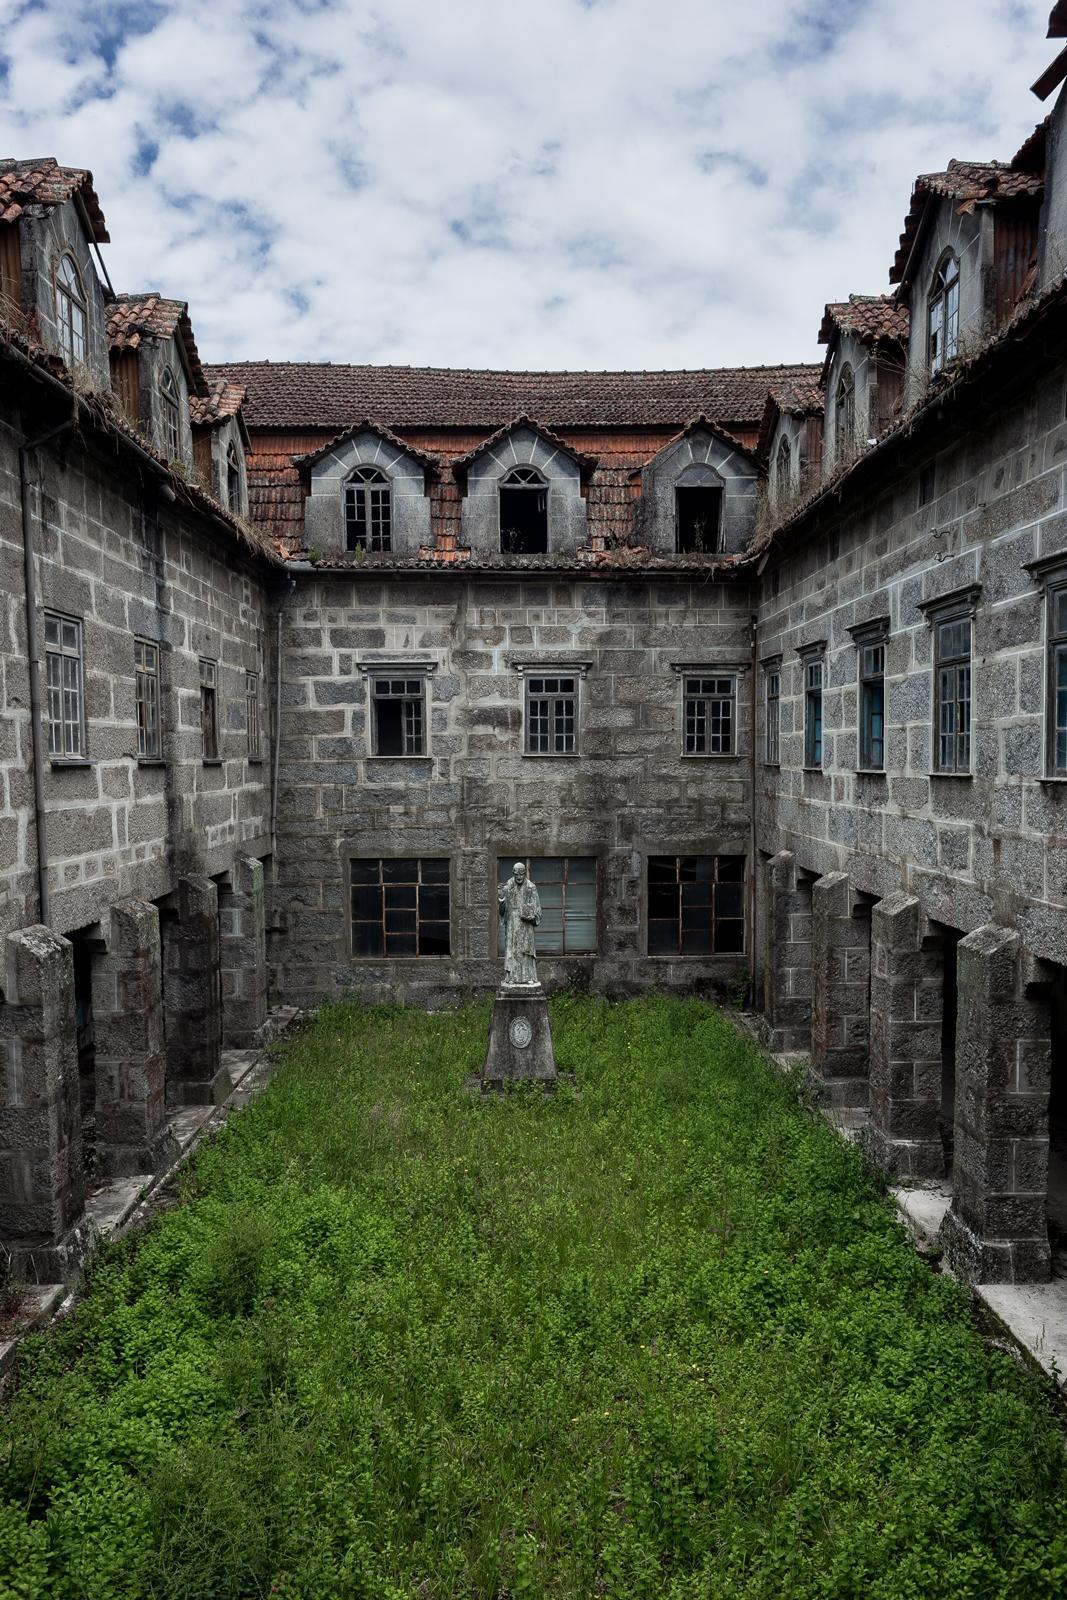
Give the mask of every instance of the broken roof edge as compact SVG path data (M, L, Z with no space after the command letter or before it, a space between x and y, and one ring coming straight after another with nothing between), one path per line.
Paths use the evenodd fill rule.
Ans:
M352 554L345 556L334 553L311 559L304 553L290 557L285 566L290 570L365 576L434 574L453 577L516 576L557 572L613 579L648 576L700 576L704 581L749 570L750 563L741 555L656 554L647 546L620 546L607 550L582 549L570 555L554 554L520 556L475 552L466 548L455 550L423 550L418 556Z
M176 501L203 514L222 527L247 554L261 558L274 568L285 564L268 537L248 521L236 517L199 484L181 474L113 408L113 396L79 389L62 359L0 317L0 359L11 360L44 386L64 392L73 402L74 425L85 418L98 434L147 463L172 490Z
M1039 297L1021 307L1001 329L969 358L957 362L942 382L938 382L871 447L835 471L779 521L759 534L742 559L759 563L761 569L785 536L798 529L834 498L840 498L846 484L864 478L875 463L879 468L887 455L900 446L948 404L969 393L990 367L1007 357L1008 352L1026 346L1037 337L1045 319L1059 309L1067 309L1067 271Z

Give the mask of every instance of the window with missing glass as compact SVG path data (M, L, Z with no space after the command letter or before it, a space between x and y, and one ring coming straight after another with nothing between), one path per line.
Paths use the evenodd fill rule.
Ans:
M218 664L213 660L202 658L199 662L200 715L202 738L202 758L206 761L219 759L218 710Z
M160 651L157 643L135 638L134 645L135 686L138 756L142 760L158 760L161 754L161 734Z
M1049 672L1049 746L1048 769L1051 776L1067 778L1067 582L1050 585L1048 596L1049 631L1048 638Z
M703 956L743 953L745 945L744 908L745 857L741 856L651 856L648 862L647 943L648 955Z
M260 755L259 675L249 672L246 676L246 724L247 754L250 759L258 759Z
M529 755L572 755L577 752L579 679L577 675L551 673L526 676L525 753Z
M855 381L853 371L850 365L846 363L841 370L838 380L835 398L835 447L839 457L850 452L855 442Z
M942 620L934 618L935 692L934 724L935 728L934 766L938 773L969 773L971 766L971 694L972 686L971 641L972 625L970 616L957 616Z
M69 366L85 363L87 343L87 302L79 271L70 255L65 253L57 263L54 280L56 315L60 347Z
M346 549L350 551L363 550L370 553L388 553L391 549L391 484L382 471L374 467L359 467L344 485L344 509Z
M821 654L804 656L804 764L806 768L819 769L823 766L823 715L824 661Z
M959 342L959 306L960 272L958 259L951 250L943 255L936 268L931 285L928 307L928 354L930 373L937 373L957 357Z
M736 677L732 675L696 675L682 674L684 753L689 756L726 756L735 754L736 694Z
M425 715L425 679L421 676L375 676L371 680L372 748L376 756L423 756L426 752Z
M573 955L594 953L596 949L596 857L525 857L520 854L498 857L498 885L503 886L511 875L515 860L523 860L530 876L537 888L542 910L542 920L536 932L537 955ZM498 917L498 952L503 955L506 933L504 919Z
M231 511L240 512L242 503L242 478L241 461L235 444L231 442L227 450L226 463L226 473L227 505Z
M765 672L765 764L775 766L780 765L781 683L781 671L780 662L767 665Z
M353 859L350 864L352 950L355 957L390 959L450 955L450 866L448 858L403 858L399 859Z
M44 618L46 655L48 747L50 756L59 760L83 758L85 754L85 726L82 622L78 619L46 611Z
M161 422L164 451L170 460L181 460L181 438L179 396L176 382L171 370L168 366L163 372L160 384Z

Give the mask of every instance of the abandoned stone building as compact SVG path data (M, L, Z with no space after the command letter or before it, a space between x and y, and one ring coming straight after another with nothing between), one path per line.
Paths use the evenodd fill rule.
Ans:
M258 362L204 368L184 302L112 289L100 249L108 232L89 172L45 159L0 162L0 576L4 602L0 913L6 948L0 1005L0 1240L19 1270L45 1280L74 1270L85 1247L85 1187L167 1163L173 1110L226 1095L225 1049L257 1039L271 1000L304 1006L343 996L437 1006L494 988L502 972L494 888L524 858L541 890L540 971L548 988L754 995L771 1045L808 1054L813 1088L830 1105L867 1110L867 1151L893 1175L953 1177L944 1244L962 1274L987 1281L1041 1279L1067 1221L1067 105L1065 97L1009 162L955 161L915 182L886 291L825 306L812 364L677 372L498 372ZM1067 76L1067 52L1039 85L1047 96Z

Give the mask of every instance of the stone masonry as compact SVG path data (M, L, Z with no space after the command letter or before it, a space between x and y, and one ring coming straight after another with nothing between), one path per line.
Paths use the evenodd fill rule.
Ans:
M765 939L763 1005L765 1038L770 1048L780 1051L809 1048L812 1019L812 887L810 879L798 878L795 859L790 851L782 851L765 863Z
M192 874L179 880L173 903L163 918L163 992L166 1044L166 1100L168 1105L221 1103L232 1085L221 1061L222 1033L218 896L217 888L212 879Z
M812 968L813 988L811 1026L812 1082L820 1101L839 1106L862 1106L867 1104L871 990L871 903L856 894L845 872L824 875L812 885Z

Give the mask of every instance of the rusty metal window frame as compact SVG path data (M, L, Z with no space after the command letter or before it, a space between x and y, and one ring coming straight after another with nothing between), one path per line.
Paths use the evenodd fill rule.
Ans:
M82 620L59 612L45 611L44 618L46 673L48 748L50 757L57 761L85 759L86 751L84 648L84 632Z
M390 553L392 546L392 485L385 473L376 466L362 466L355 469L344 484L343 494L346 550L352 552L361 549L369 553Z
M349 865L350 921L353 959L384 960L451 957L451 870L449 857L412 857L408 858L351 858Z
M646 923L646 943L648 957L703 958L726 955L743 957L746 947L746 859L743 855L675 856L648 856Z
M157 642L134 637L135 692L138 752L138 760L153 761L160 759L162 751L160 659L160 649Z

